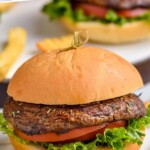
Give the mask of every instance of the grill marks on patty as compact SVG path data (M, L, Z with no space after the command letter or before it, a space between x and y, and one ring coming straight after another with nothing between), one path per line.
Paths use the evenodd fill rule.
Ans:
M120 120L127 120L135 118L144 117L146 110L142 101L136 95L131 94L121 97L112 99L99 102L93 102L88 104L78 105L45 105L37 104L21 103L13 100L13 98L8 97L4 105L4 110L3 108L5 118L17 129L29 135L42 134L50 132L63 133L76 128L83 128L85 127L101 125L101 124L115 121Z
M74 2L76 3L80 2L85 3L89 3L98 5L111 8L118 9L129 9L133 8L140 7L150 8L150 0L71 0L74 4Z

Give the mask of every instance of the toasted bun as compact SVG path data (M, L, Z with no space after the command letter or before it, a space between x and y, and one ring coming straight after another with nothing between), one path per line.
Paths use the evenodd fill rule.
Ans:
M9 84L8 89L8 95L14 98L14 100L25 102L40 104L56 105L63 104L73 105L76 104L82 104L91 102L104 100L125 95L130 93L143 86L143 83L140 75L135 67L119 56L109 51L102 49L90 47L79 47L81 48L73 49L68 51L57 53L59 52L43 53L39 54L35 56L22 65L17 71L12 78Z
M15 4L14 2L11 2L7 3L0 3L0 12L4 12L7 11L12 8Z
M119 44L124 43L137 41L148 37L150 36L150 23L145 21L139 21L130 23L126 23L125 25L120 26L112 23L108 24L103 24L99 22L80 22L76 23L71 20L68 18L62 18L61 21L70 31L73 31L81 29L86 29L89 31L90 35L90 40L96 42L106 43L113 44Z
M26 144L22 144L18 142L14 139L10 137L11 142L15 150L47 150L43 148L38 146L33 145L29 144L31 145L28 144L24 145ZM140 148L138 144L128 144L125 148L124 150L139 150L139 148ZM112 150L112 148L106 147L101 147L99 148L95 149L97 150Z

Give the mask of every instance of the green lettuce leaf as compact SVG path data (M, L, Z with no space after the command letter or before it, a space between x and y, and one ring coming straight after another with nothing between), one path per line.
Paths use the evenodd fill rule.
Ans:
M62 1L58 0L54 0L53 2L48 4L44 6L43 11L48 14L52 14L50 16L51 19L56 19L62 16L66 16L71 17L72 15L71 5L70 4L68 0L60 0Z
M137 119L130 120L128 123L128 126L125 128L120 128L106 129L103 136L103 134L97 134L96 138L94 140L87 142L76 142L65 144L55 144L49 143L31 142L27 141L20 138L16 136L13 130L13 129L8 126L8 123L4 118L3 114L0 114L0 130L5 134L7 134L15 139L19 142L26 144L30 143L31 144L35 144L43 147L48 150L95 150L97 146L98 147L103 146L108 146L112 148L114 150L123 150L126 144L129 143L136 143L140 145L142 144L142 142L141 138L146 135L142 133L141 130L145 129L149 124L150 126L150 105L147 109L147 112L145 116L141 118Z
M8 135L12 137L19 142L23 143L24 144L28 143L28 141L22 139L15 135L14 130L10 127L9 127L8 123L5 119L2 113L0 113L0 131L4 132L3 133Z
M52 1L45 5L42 10L50 19L58 19L62 17L67 17L76 22L85 21L95 21L107 24L110 23L114 23L119 25L123 25L123 24L136 21L140 21L144 20L146 21L150 21L150 12L148 12L145 14L137 17L129 18L121 17L116 14L115 11L110 9L106 15L105 18L101 19L93 16L86 16L81 9L77 10L72 10L71 5L69 0L52 0Z

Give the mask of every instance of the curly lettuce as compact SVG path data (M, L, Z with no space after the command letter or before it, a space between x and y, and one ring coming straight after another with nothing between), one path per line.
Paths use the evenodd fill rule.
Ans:
M86 16L81 9L76 10L72 10L72 8L69 0L52 0L52 1L45 5L42 10L50 19L55 20L53 19L58 19L62 17L67 17L76 22L84 21L82 22L89 21L95 21L107 24L110 23L114 23L120 25L122 25L129 22L140 21L144 20L146 21L150 21L150 12L148 12L143 15L137 17L129 18L121 17L116 14L115 11L110 9L107 13L105 17L102 19L92 16Z
M91 141L87 142L79 142L81 141L65 144L56 144L48 143L32 142L24 140L15 135L13 129L8 126L8 123L4 118L3 114L0 114L0 130L5 134L7 134L12 137L19 142L26 144L30 143L31 144L35 144L43 147L48 150L94 150L98 147L103 146L111 147L114 150L123 150L126 144L129 143L136 143L140 145L142 144L142 137L146 136L145 135L141 130L145 129L150 123L150 105L147 109L147 112L145 116L141 118L137 119L130 120L128 123L128 126L125 128L120 128L106 129L104 133L105 134L97 134L95 139Z

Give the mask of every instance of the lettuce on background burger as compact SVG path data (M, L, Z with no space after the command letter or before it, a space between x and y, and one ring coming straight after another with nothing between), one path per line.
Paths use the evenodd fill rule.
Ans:
M27 61L19 68L10 81L7 92L9 96L6 100L3 110L4 116L1 113L0 120L0 129L9 136L13 145L16 150L102 150L130 150L128 149L137 150L141 145L145 135L143 132L145 128L150 122L150 108L146 109L140 98L132 93L143 85L141 77L136 69L128 62L119 56L109 51L92 47L84 47L73 48L67 51L55 51L48 53L42 53L35 56Z
M43 8L43 12L47 15L52 19L60 19L70 31L78 30L79 29L86 28L90 33L90 40L97 42L100 42L116 44L120 43L131 42L143 39L150 35L150 2L147 0L124 0L126 1L120 0L53 0L47 4Z

